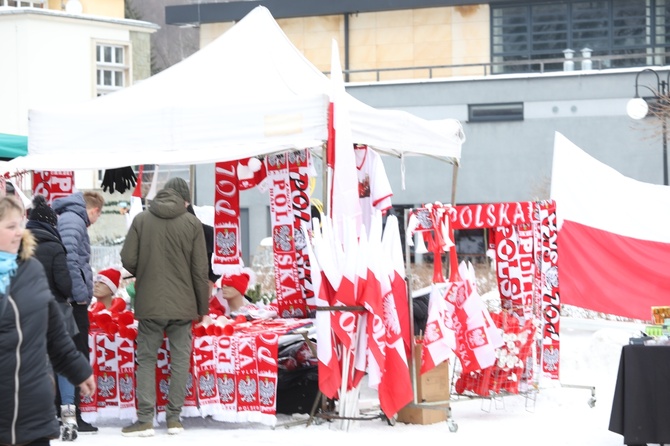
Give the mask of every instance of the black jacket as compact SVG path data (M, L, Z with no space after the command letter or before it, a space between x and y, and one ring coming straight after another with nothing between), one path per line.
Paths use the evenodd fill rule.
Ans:
M44 267L49 286L58 302L65 302L72 297L72 282L69 273L66 256L66 249L62 242L57 229L43 222L29 220L26 226L32 233L37 243L34 255Z
M23 444L43 437L56 438L60 435L54 402L54 384L47 361L48 357L55 371L78 385L93 373L89 362L76 348L70 336L66 333L60 310L50 291L42 266L38 260L30 256L34 246L33 238L29 231L25 231L18 269L11 281L8 294L0 295L0 444ZM30 249L26 249L26 240L31 244Z

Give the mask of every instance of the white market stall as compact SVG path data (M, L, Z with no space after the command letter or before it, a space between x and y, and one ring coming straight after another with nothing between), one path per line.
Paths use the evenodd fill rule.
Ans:
M432 157L455 165L459 163L464 135L460 122L453 119L428 121L402 111L375 109L338 90L342 88L314 67L291 43L266 8L259 6L220 37L187 59L152 77L123 90L82 103L47 109L32 109L29 113L28 155L14 159L5 166L5 172L10 173L34 170L64 171L82 169L109 169L143 164L183 165L230 162L251 157L273 155L296 149L321 148L328 140L331 125L329 111L334 97L345 102L339 113L351 130L350 141L365 145L383 154L401 156L412 154ZM265 413L269 424L275 422L271 411ZM346 145L335 144L337 154ZM121 348L105 344L104 349ZM110 409L115 412L118 408L110 403Z

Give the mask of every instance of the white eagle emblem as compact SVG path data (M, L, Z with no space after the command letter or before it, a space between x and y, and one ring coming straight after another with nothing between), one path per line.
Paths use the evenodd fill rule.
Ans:
M257 382L247 375L246 379L241 380L238 384L238 392L240 396L241 401L246 402L252 402L256 400Z
M269 165L273 167L277 166L278 168L286 163L285 159L285 155L282 153L278 153L280 154L273 154L268 156L267 159Z
M116 384L114 377L106 374L102 376L99 376L97 380L98 394L102 397L108 398L114 395L113 390L115 388Z
M122 401L131 401L133 397L134 385L132 380L127 374L125 376L119 379L119 385L120 397Z
M218 388L220 399L224 402L228 403L233 401L234 389L235 391L234 381L227 376L217 379Z
M165 379L161 379L159 383L159 390L164 398L167 398L168 393L169 389L169 380Z
M433 226L431 215L430 211L426 209L420 209L416 212L416 216L422 229L431 229Z
M301 251L305 250L306 246L306 240L304 234L301 229L294 228L294 236L295 250L297 251Z
M224 232L218 232L216 235L216 245L218 249L218 253L221 255L227 256L231 255L235 252L235 248L237 244L236 236L235 232L231 231L226 231Z
M556 266L553 266L546 271L545 276L546 283L552 288L557 288L559 285L558 273L557 268Z
M304 317L303 311L299 308L297 308L291 307L290 309L286 309L282 310L282 318L300 318Z
M215 382L214 375L210 373L207 373L202 376L200 376L199 381L199 385L201 394L206 397L211 397L215 395Z
M193 395L193 378L191 374L189 374L187 381L186 389L188 397Z
M275 383L267 379L259 380L259 395L260 403L265 406L271 405L276 392L275 391Z
M558 370L557 366L559 362L559 350L552 347L549 347L544 350L544 361L546 365L546 369L549 371L553 371Z
M289 163L294 164L298 164L303 165L305 164L307 159L306 154L304 150L297 150L288 153L288 157Z
M275 251L287 252L291 251L291 233L289 227L286 225L282 225L274 229L274 235L273 240L275 248Z

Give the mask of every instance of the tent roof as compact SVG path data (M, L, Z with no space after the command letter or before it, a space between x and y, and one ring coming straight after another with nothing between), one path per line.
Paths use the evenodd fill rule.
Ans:
M196 164L232 160L297 148L321 146L328 136L328 105L331 88L330 80L304 57L292 44L265 7L259 6L220 37L188 58L156 75L120 91L82 103L45 109L29 110L29 154L8 163L17 170L62 170L118 167L142 164ZM348 95L353 140L389 154L414 153L431 155L452 162L458 162L464 137L460 123L455 120L427 121L405 112L374 109Z
M27 137L25 136L16 135L0 133L0 159L12 159L18 156L22 156L27 155L28 151L27 146L28 146Z

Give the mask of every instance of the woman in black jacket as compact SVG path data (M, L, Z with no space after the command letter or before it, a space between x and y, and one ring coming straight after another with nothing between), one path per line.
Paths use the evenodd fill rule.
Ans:
M33 236L24 229L24 209L18 201L11 197L1 197L0 202L0 445L48 445L50 440L59 436L59 428L54 405L54 387L47 356L56 372L65 375L70 382L79 384L82 395L92 395L96 388L90 364L76 348L71 338L67 335L61 313L48 285L43 266L32 256L35 244Z
M72 283L67 264L66 251L57 228L57 214L48 204L43 196L36 194L33 198L33 204L26 227L33 235L37 243L34 256L41 262L44 267L49 287L62 313L68 334L71 338L79 332L74 318L72 306L68 300L72 295ZM74 440L77 436L77 426L75 400L75 387L62 374L57 374L57 397L56 406L64 428L62 440Z

